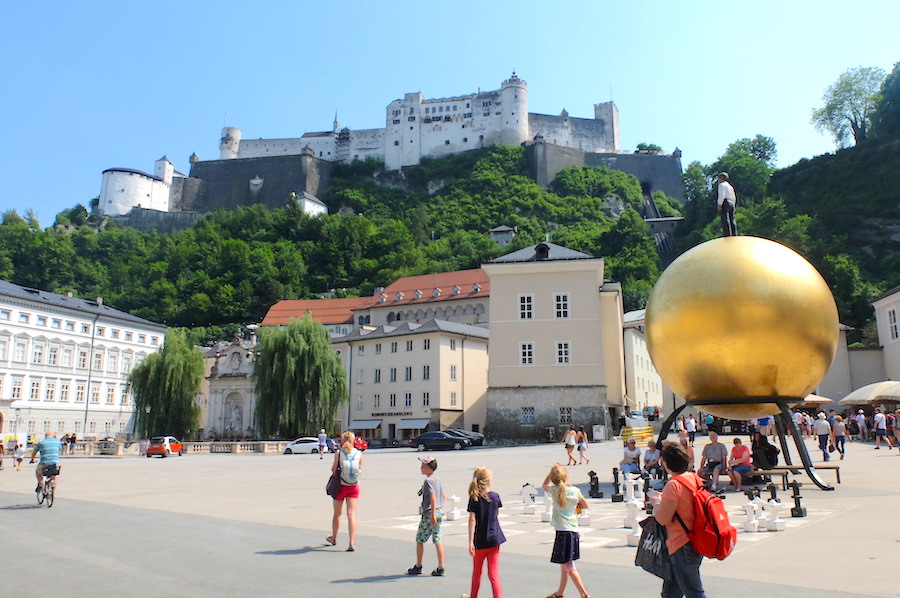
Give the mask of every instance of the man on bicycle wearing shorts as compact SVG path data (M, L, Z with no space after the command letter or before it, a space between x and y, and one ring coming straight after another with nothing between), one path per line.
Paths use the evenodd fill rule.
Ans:
M34 463L38 453L40 454L40 462L36 468L37 487L35 491L39 493L43 480L44 470L49 466L58 466L60 458L61 443L56 437L55 431L47 431L44 439L35 445L31 456L30 463ZM55 478L53 484L55 489Z

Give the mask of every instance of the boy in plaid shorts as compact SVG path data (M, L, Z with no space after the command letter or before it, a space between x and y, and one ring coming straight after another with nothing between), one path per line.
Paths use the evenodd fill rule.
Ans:
M426 478L418 494L422 496L421 509L421 517L416 537L416 564L407 570L408 575L420 575L422 571L422 565L425 543L431 538L435 546L438 560L438 567L432 572L432 576L441 576L445 575L444 564L444 551L440 536L441 526L443 515L442 510L444 499L441 483L434 473L437 467L437 463L434 457L428 456L420 459L421 463L420 470Z

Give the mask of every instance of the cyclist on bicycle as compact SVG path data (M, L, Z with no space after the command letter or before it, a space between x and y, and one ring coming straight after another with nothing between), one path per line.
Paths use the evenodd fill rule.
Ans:
M55 431L47 431L44 439L34 446L31 458L29 463L34 463L38 453L40 454L40 462L36 468L37 487L36 492L40 491L43 479L44 471L48 466L56 466L57 470L60 458L61 443L56 437ZM55 489L55 477L52 482Z

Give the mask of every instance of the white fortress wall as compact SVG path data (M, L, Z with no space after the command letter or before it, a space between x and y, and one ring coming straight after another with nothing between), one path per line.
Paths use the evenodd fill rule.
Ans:
M351 161L355 159L362 160L371 157L383 161L385 154L386 138L387 134L384 128L377 129L355 130L352 133L349 156Z
M292 155L300 155L305 145L311 145L318 156L318 150L323 149L334 154L334 138L330 133L328 138L314 138L317 142L321 139L330 141L331 145L327 147L323 145L321 148L313 147L308 137L281 139L261 139L255 140L241 139L237 158L251 158Z
M568 116L555 116L536 114L529 114L530 131L529 136L532 140L536 135L542 135L546 143L572 148L587 152L603 152L614 151L615 147L612 135L603 121L593 119L575 118Z
M104 172L98 209L102 215L115 216L127 214L134 207L138 206L149 209L163 211L169 211L169 185L151 175L123 169L124 170L108 170Z

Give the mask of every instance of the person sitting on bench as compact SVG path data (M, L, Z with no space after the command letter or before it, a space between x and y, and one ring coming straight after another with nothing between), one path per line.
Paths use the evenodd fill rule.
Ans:
M743 475L751 471L751 453L749 448L741 442L740 438L735 438L733 442L734 446L731 452L731 457L729 461L729 475L736 491L742 491Z
M718 441L718 434L715 432L710 432L709 437L710 443L704 447L699 466L699 475L706 480L711 482L710 487L712 491L716 491L718 486L718 479L720 475L724 470L728 457L728 451L726 446Z

